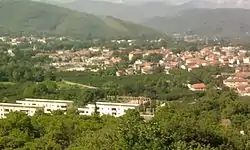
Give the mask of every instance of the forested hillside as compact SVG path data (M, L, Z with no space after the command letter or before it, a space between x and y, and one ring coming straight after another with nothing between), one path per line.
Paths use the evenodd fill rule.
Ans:
M63 8L47 4L37 2L33 2L28 0L0 0L0 33L2 34L6 33L19 34L38 34L53 35L64 36L85 37L89 36L96 37L107 37L128 36L153 35L160 35L160 33L155 31L155 30L138 25L126 22L110 17L104 17L100 18L96 16L85 13L78 12Z

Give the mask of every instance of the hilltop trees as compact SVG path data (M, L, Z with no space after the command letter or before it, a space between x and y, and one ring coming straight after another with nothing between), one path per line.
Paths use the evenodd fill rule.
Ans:
M235 150L250 149L249 137L250 127L247 117L250 113L250 108L237 102L239 98L234 93L225 91L226 92L218 93L218 97L210 100L207 94L192 105L178 102L174 103L169 103L164 107L158 108L153 120L145 122L140 116L139 112L135 110L128 110L125 115L119 118L115 118L110 116L104 116L100 117L96 115L90 116L79 116L72 107L72 113L65 115L58 113L53 113L53 115L48 115L39 113L30 118L24 114L15 112L9 114L7 119L0 120L0 145L1 149L70 149L98 149L102 150L113 149L119 149L124 150L129 149L134 150L157 149L171 149L175 150L182 149L205 150L215 150L222 149ZM226 125L224 119L228 119L231 123ZM244 135L239 132L242 130L244 131Z

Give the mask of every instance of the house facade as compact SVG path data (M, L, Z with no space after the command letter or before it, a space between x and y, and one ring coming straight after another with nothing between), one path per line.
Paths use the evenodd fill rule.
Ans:
M103 115L111 115L115 117L119 117L125 114L125 111L129 109L135 109L141 104L137 104L119 103L101 102L96 102L96 104L89 104L84 108L78 108L79 114L82 115L91 115L96 112L102 116Z
M19 112L23 112L29 116L33 116L38 109L41 109L42 111L43 107L39 106L25 106L21 104L4 103L0 103L0 119L5 118L6 118L6 116L8 113L17 111Z
M73 105L73 101L59 100L40 99L37 99L25 98L25 100L21 101L17 101L15 102L24 106L36 106L43 107L44 109L44 113L51 113L53 111L59 110L66 111L69 106Z

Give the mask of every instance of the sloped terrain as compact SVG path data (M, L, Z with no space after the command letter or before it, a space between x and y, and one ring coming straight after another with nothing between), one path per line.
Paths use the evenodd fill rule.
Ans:
M110 17L106 17L102 18L92 15L86 13L78 12L52 5L43 3L36 2L25 0L2 0L0 3L0 33L13 33L18 34L22 33L35 34L44 34L59 35L81 37L85 37L90 34L95 37L102 37L125 36L138 36L142 34L160 34L152 29L138 25L126 22Z

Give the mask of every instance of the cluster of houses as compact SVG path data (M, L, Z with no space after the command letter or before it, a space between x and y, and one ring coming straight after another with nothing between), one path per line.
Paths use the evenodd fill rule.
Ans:
M151 74L155 72L159 67L167 72L171 69L176 68L180 68L185 69L189 71L202 67L206 66L219 65L227 65L231 67L236 67L242 64L250 64L250 58L245 50L240 47L218 47L214 46L212 47L206 47L198 51L184 51L179 53L175 53L168 49L163 49L143 51L137 50L133 51L128 54L129 60L132 60L138 56L142 56L142 58L137 60L131 65L132 69L145 74ZM146 62L143 58L153 54L162 55L162 59L157 62ZM118 77L123 71L123 74L126 74L128 69L124 67L124 69L118 71Z
M224 85L235 90L240 96L250 96L250 64L243 64L245 65L240 65L235 68L235 73L231 74L228 78L223 81Z
M32 116L39 110L44 112L45 113L49 114L53 112L58 110L63 111L65 114L67 110L73 106L73 101L61 100L39 99L26 98L23 100L17 100L16 103L0 103L0 118L5 118L8 113L16 111L25 113L30 116ZM103 115L110 115L115 117L119 117L125 114L128 109L136 109L141 105L149 101L148 100L148 99L141 100L139 96L134 98L138 100L132 100L126 103L121 103L101 102L97 102L94 104L89 104L82 108L77 108L79 113L79 115L91 115L95 113L96 113L102 116Z
M164 48L152 50L141 50L137 49L133 50L120 50L119 52L123 55L128 57L129 61L126 62L131 64L123 68L119 68L116 73L117 76L139 74L152 74L159 71L163 71L167 72L171 69L176 68L180 68L185 69L189 71L205 66L216 65L227 65L231 67L236 67L242 64L250 64L250 58L248 55L247 51L240 47L230 47L232 46L225 47L213 46L211 47L206 47L198 51L184 51L179 53L175 53L169 49ZM57 68L62 69L66 71L87 71L85 70L96 72L112 67L124 61L121 57L114 55L114 51L108 49L98 48L91 48L77 51L58 51L54 53L36 54L39 55L47 55L54 61L51 65ZM159 56L157 61L151 61L147 59L150 56Z
M4 36L0 36L0 41L6 43L6 44L15 45L24 44L24 43L28 44L41 43L45 44L49 42L50 41L61 41L67 39L67 40L71 40L73 39L68 39L65 37L38 37L34 36L30 35L32 36L24 36L18 37Z

